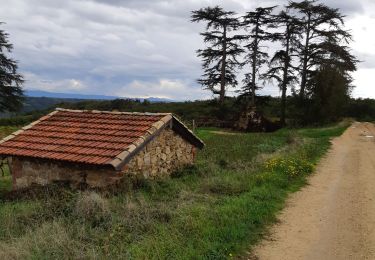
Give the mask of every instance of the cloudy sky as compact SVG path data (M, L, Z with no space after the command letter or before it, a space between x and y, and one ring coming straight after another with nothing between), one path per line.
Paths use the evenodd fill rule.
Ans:
M217 4L241 14L259 5L282 5L286 1L280 0L152 0L1 0L0 21L6 22L0 27L8 32L14 47L13 56L19 61L20 69L26 80L25 89L69 93L98 94L132 97L162 97L180 100L210 98L211 94L203 90L195 81L201 74L200 60L195 56L195 50L203 46L199 33L202 29L202 25L189 23L190 11ZM354 36L354 41L351 46L358 57L363 61L354 75L356 88L352 95L356 97L375 97L375 89L373 85L375 70L375 0L323 0L327 5L340 8L347 17L347 28L351 29ZM267 87L263 93L278 95L278 90L274 87Z

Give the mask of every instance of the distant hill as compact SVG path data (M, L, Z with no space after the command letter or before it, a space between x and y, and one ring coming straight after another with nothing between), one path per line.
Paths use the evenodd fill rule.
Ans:
M65 98L45 97L34 97L26 96L24 103L24 105L21 112L27 113L28 112L32 112L38 110L44 110L52 107L58 104L63 103L74 103L86 100L84 99L79 99Z
M28 90L26 91L25 92L25 96L30 97L43 97L48 98L69 99L77 99L102 100L112 100L120 97L113 96L97 95L73 94L69 93L59 93L51 92L36 90Z
M25 96L30 97L40 97L53 98L64 99L95 100L110 100L122 98L125 99L129 99L126 97L113 96L99 95L81 94L63 93L49 92L45 91L35 90L26 90L25 92ZM151 97L145 99L149 101L152 102L172 102L173 100L168 99L164 98ZM138 99L142 101L146 98L130 98L133 99Z
M48 109L62 103L75 103L83 101L92 100L104 101L108 100L121 99L129 99L125 97L98 95L73 94L69 93L59 93L51 92L36 90L26 90L24 94L25 94L25 99L23 109L19 112L23 113L27 113L35 111ZM173 100L162 98L157 98L151 97L146 99L142 98L131 98L134 100L138 99L138 100L142 101L146 100L152 103L166 103L173 102ZM5 113L0 113L0 118L11 117L15 115L14 113L3 112Z

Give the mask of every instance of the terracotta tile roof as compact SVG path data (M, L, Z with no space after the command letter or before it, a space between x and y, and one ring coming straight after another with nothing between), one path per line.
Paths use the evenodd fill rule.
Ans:
M136 148L148 141L152 136L157 134L160 130L170 122L175 122L176 128L180 134L186 135L187 140L201 148L204 144L179 121L168 113L136 113L75 110L57 109L57 110L45 116L0 141L0 156L20 156L63 161L96 165L111 165L117 169L129 160L130 156L137 152Z

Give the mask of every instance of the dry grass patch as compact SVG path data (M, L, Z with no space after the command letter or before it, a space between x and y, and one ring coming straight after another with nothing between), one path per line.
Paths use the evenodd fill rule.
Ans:
M95 192L89 191L91 192L84 192L79 195L76 202L74 210L74 214L78 217L86 221L90 222L94 224L98 224L102 222L111 217L108 201L99 194Z
M94 251L88 251L83 248L81 243L79 243L72 238L62 222L58 221L44 223L34 231L28 231L25 235L18 239L0 243L0 259L80 259L95 258Z

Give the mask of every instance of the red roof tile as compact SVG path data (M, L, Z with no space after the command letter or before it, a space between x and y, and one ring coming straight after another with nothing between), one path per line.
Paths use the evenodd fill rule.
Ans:
M85 111L78 111L64 110L60 109L42 118L22 132L7 141L3 141L0 145L0 155L5 156L23 156L57 160L77 162L100 165L107 164L113 160L139 138L146 135L147 131L152 128L154 124L170 114L117 113Z

